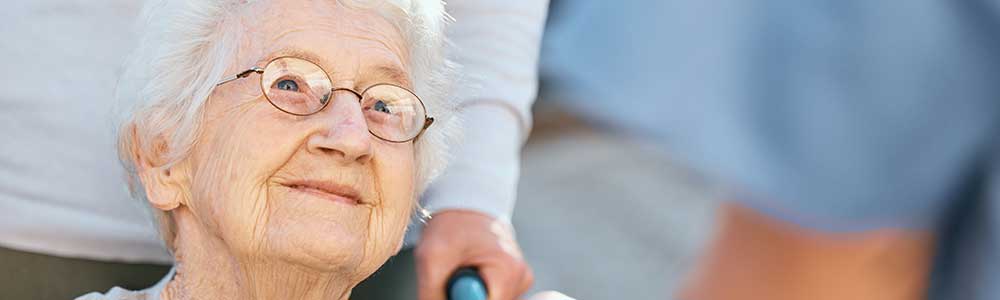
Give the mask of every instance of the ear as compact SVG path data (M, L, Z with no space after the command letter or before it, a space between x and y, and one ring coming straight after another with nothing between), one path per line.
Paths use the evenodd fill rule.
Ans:
M134 163L138 177L144 189L147 199L152 206L163 211L170 211L185 203L183 196L182 174L166 166L167 158L169 151L169 144L164 136L157 136L152 142L152 149L145 151L139 146L144 142L140 138L133 124L131 132L133 141L130 150L130 157Z

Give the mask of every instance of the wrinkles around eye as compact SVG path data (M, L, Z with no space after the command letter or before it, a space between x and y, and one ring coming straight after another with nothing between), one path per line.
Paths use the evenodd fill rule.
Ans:
M275 79L270 85L268 95L272 101L276 101L281 105L293 106L288 108L298 107L316 104L323 104L327 99L315 94L315 91L301 77L292 75L286 75ZM282 82L287 80L293 81L298 90L281 89L278 85ZM311 103L315 101L317 103Z
M377 124L396 124L400 122L401 117L395 114L381 112L370 107L365 109L365 115L368 120Z
M310 100L315 98L307 95L301 92L281 90L279 89L273 89L269 94L270 99L280 106L291 106L289 107L283 107L287 109L308 105L309 105Z

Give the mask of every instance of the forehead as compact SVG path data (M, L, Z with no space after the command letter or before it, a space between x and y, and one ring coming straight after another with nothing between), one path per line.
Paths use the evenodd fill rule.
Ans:
M251 8L244 21L248 34L244 53L249 62L259 66L276 57L283 56L296 56L315 62L325 69L334 81L345 80L355 81L374 80L386 80L405 85L409 83L408 53L405 41L398 28L377 11L369 8L346 6L337 1L281 0L262 3Z

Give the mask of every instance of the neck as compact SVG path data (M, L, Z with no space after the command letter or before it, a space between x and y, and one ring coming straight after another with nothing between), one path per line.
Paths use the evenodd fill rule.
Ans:
M188 209L181 207L173 211L172 215L177 225L174 248L176 274L167 285L160 296L164 300L213 299L307 299L332 299L347 300L354 284L329 272L324 272L304 266L258 255L234 255L235 251L216 235L209 233L206 229Z

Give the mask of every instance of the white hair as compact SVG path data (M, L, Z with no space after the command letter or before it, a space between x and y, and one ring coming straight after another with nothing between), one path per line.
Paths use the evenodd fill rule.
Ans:
M167 167L187 157L200 132L203 107L213 89L227 74L245 30L237 19L249 1L231 0L156 0L146 3L138 23L139 45L126 63L115 97L126 107L118 134L118 152L128 175L128 181L133 197L148 205L145 191L138 179L136 162L131 154L134 148L141 153L160 153L163 147ZM444 28L450 19L445 12L444 3L439 0L338 0L347 6L374 9L399 29L408 47L414 92L421 97L430 116L435 118L434 124L415 141L417 195L421 194L427 186L444 168L448 159L447 147L459 138L459 120L453 115L455 104L449 95L458 67L446 57ZM163 212L153 209L154 215L159 220L160 232L168 246L172 248L173 224ZM153 145L158 138L167 141L167 145Z

